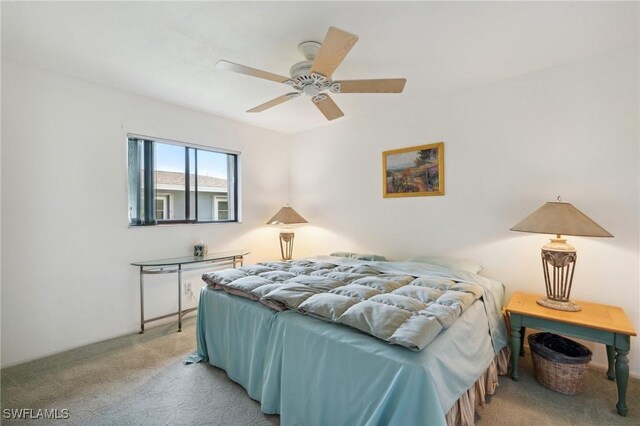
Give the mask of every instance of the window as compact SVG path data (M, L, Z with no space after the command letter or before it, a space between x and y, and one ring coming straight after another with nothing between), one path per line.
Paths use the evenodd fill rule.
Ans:
M214 204L214 216L215 220L227 220L229 216L228 208L228 204L227 197L216 196L213 198Z
M168 204L169 204L167 195L157 195L156 198L156 218L159 220L169 218L168 209Z
M238 153L220 151L156 139L129 135L128 140L128 171L129 221L130 225L152 225L170 223L236 222L238 214L237 181Z

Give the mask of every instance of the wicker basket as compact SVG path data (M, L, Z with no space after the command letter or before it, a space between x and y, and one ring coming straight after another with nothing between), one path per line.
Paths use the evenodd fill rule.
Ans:
M589 349L578 343L564 337L549 333L537 333L529 336L528 340L533 363L534 372L536 380L545 387L563 394L573 395L581 392L584 383L584 379L592 353Z

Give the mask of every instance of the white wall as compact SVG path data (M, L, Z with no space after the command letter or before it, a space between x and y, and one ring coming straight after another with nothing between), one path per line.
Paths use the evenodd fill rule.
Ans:
M344 121L294 136L292 146L292 204L311 224L298 230L296 252L298 256L341 250L379 253L396 260L423 254L440 254L477 260L486 267L483 273L506 283L508 297L516 291L544 293L539 251L549 236L512 232L508 229L544 203L560 195L613 234L613 239L570 237L579 254L572 298L622 306L640 331L639 260L639 147L638 48L596 57L445 96L425 96L424 101L387 114L349 119L349 110ZM437 142L445 141L445 197L382 198L381 153L386 150ZM635 375L640 374L638 339L633 337L630 368ZM605 350L597 347L595 362L605 364ZM384 95L374 95L370 102L384 102ZM413 90L409 80L406 91Z
M249 262L279 257L277 230L264 226L266 220L289 199L290 136L277 133L132 95L110 88L16 64L2 63L2 367L139 330L139 299L137 270L129 262L190 254L198 239L208 243L210 251L250 249ZM130 229L127 225L126 136L128 132L240 151L241 164L243 223L163 226ZM149 277L146 307L149 317L177 309L175 275ZM201 281L196 274L190 274L196 295ZM185 303L190 306L196 302L190 297Z

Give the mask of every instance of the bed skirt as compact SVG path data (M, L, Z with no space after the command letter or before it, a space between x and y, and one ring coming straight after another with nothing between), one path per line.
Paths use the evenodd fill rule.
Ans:
M510 346L506 345L494 358L487 369L473 385L457 400L453 406L445 416L446 422L448 426L473 426L475 423L475 406L484 407L486 395L493 395L498 385L498 375L507 375L510 358Z

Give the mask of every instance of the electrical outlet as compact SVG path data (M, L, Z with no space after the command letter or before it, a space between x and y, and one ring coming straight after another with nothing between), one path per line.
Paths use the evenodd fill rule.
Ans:
M184 294L188 294L192 292L192 283L190 282L185 282L184 285Z

